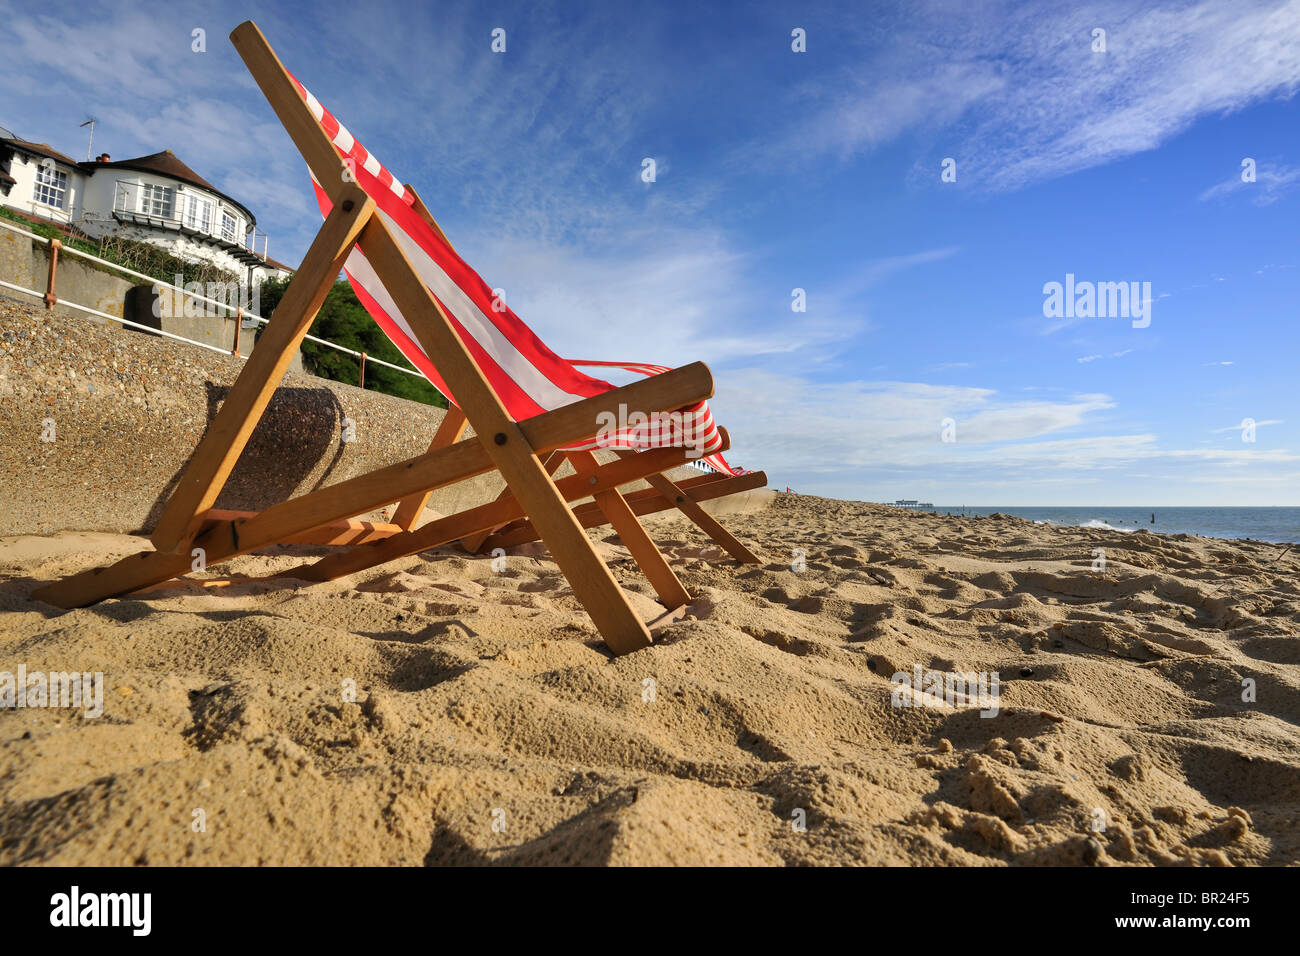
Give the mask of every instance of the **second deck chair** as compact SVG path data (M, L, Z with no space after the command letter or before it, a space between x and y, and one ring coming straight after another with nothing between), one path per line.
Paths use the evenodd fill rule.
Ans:
M80 606L179 577L190 570L192 553L213 563L278 542L370 543L332 554L297 574L323 580L526 519L547 546L606 643L618 654L650 645L650 631L635 613L565 502L588 496L616 530L669 607L688 597L617 487L644 478L675 507L693 505L721 481L758 481L760 474L672 486L662 473L693 458L689 445L714 455L728 447L725 432L714 425L706 401L714 391L708 369L698 362L620 388L584 375L552 353L510 312L492 310L490 289L451 249L418 200L358 145L286 71L256 26L249 21L232 32L232 41L309 166L326 219L269 323L178 482L151 537L154 549L37 589L33 596L62 607ZM254 515L214 512L217 497L341 267L360 285L358 294L388 334L458 408L446 416L429 452L417 457L283 502ZM372 526L350 519L396 501L409 512L422 507L430 490L496 469L506 482L508 497L409 530L400 525ZM559 449L576 463L578 474L555 482L551 476ZM600 465L590 455L593 447L618 448L619 460ZM621 423L625 409L639 410L641 421ZM460 440L467 423L475 428L476 439ZM610 430L601 423L616 414L621 424Z

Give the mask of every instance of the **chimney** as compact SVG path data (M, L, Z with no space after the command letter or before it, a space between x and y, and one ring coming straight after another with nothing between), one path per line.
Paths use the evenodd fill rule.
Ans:
M100 163L104 163L109 162L111 158L108 153L103 153L98 156L96 161Z

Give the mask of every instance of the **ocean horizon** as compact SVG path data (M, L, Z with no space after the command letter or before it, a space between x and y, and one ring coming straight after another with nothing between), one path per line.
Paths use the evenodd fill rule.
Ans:
M985 516L998 512L1041 523L1067 527L1093 527L1130 533L1140 529L1162 534L1191 534L1206 537L1257 541L1284 544L1300 543L1300 506L1214 507L1109 506L1016 506L1012 505L980 506L935 504L933 513L974 516Z

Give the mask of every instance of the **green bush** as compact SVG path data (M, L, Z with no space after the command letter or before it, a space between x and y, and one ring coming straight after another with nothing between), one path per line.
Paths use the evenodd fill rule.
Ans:
M245 282L237 273L223 270L211 263L196 263L174 256L164 248L147 242L107 234L96 241L72 238L54 226L33 221L0 206L0 217L13 221L26 231L48 239L59 239L65 248L77 250L167 283L176 283L177 274L183 276L182 285L198 281L206 286L213 282L232 283L237 287ZM111 270L103 270L133 283L139 282L139 278ZM86 263L95 268L102 268L96 264Z
M231 288L238 288L246 284L246 279L238 273L223 269L210 262L194 262L177 257L162 247L151 243L106 234L98 240L98 251L91 251L101 258L168 283L180 285L197 282L206 287L212 283L222 283ZM177 282L178 275L183 277L183 281Z
M69 239L66 234L52 226L35 222L4 207L0 207L0 217L12 221L27 231L41 236L48 239L57 239L62 241L64 245L92 254L97 254L97 249L93 243L79 240Z
M404 367L410 365L365 310L347 281L337 281L330 290L309 332L314 336ZM364 388L442 408L448 407L445 397L423 377L402 373L367 361ZM359 378L360 358L305 340L301 348L305 368L314 375L356 386ZM261 285L259 303L261 317L270 318L288 286L290 279L268 279Z

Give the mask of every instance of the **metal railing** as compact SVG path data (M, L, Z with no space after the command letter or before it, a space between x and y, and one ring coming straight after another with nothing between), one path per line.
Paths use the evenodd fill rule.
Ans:
M27 201L28 210L27 214L39 218L64 225L69 225L71 221L70 213L64 208L58 207L32 199ZM68 195L71 191L70 189L65 192L65 205L68 201Z
M193 292L65 245L59 239L48 239L0 218L0 227L50 246L50 264L44 293L1 280L0 287L42 299L48 311L58 304L129 327L241 359L247 358L239 353L239 332L244 318L265 325L269 320L236 306ZM110 270L140 279L160 289L171 289L185 297L203 302L227 311L226 319L234 318L236 322L234 347L229 350L135 322L57 297L56 291L57 269L60 253L87 260ZM366 364L372 363L424 379L422 372L385 361L320 338L308 334L303 337L310 342L359 358L359 387L364 387Z

